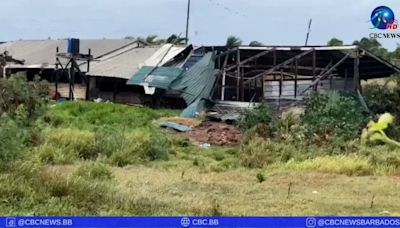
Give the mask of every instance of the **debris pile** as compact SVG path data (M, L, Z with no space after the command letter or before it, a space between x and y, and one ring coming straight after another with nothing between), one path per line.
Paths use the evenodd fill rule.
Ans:
M239 144L240 140L240 131L235 126L220 122L206 121L195 127L191 131L187 133L190 139L196 144L202 144L207 143L211 145L224 146L234 146Z

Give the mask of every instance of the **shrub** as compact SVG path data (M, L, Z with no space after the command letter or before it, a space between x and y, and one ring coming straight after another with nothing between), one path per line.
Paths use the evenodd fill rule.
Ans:
M367 104L372 113L376 115L388 112L395 116L395 121L393 125L389 127L386 131L388 136L400 140L400 81L398 78L396 84L391 87L383 85L376 83L367 84L363 90L363 94L365 98Z
M0 78L0 115L3 113L8 113L12 117L16 117L18 112L26 112L26 118L24 123L28 125L37 118L44 113L46 107L45 105L49 97L49 90L48 83L44 81L40 81L39 78L35 77L34 82L28 83L26 79L27 77L25 73L20 73L16 75L12 75L9 79Z
M259 172L259 174L258 172L256 176L258 181L260 183L261 183L265 181L265 175L263 173Z
M22 74L10 76L12 77L8 79L0 78L0 169L4 169L10 165L24 151L26 146L37 145L41 143L40 129L35 126L36 121L39 116L45 112L48 95L48 85L44 82L40 82L36 77L33 82L29 83L26 80L26 75Z
M242 163L245 167L254 168L261 168L268 164L269 164L273 162L269 149L269 142L260 137L254 137L248 141L248 143L241 145L240 150L240 154L239 156Z
M357 103L352 97L341 96L338 92L317 93L312 94L306 103L306 109L304 113L301 117L302 123L302 129L306 138L310 138L320 143L326 141L331 141L338 138L346 140L356 139L358 136L362 126L366 122L366 118L361 109L357 108Z
M254 127L257 125L266 125L269 131L268 133L271 134L275 131L275 127L274 118L271 110L267 105L263 104L260 104L253 109L247 109L242 112L239 121L238 120L238 125L242 130L246 130Z
M166 137L160 133L152 129L148 128L141 128L129 133L125 134L120 140L122 140L120 149L116 151L109 155L109 159L112 164L119 166L123 166L136 163L140 161L164 160L168 159L168 151L170 146L168 141Z
M111 171L103 164L96 162L88 162L90 163L85 163L81 165L75 170L74 174L75 176L84 178L88 180L94 180L92 179L99 180L111 180L113 176Z
M10 166L10 163L16 159L20 155L23 148L23 143L25 135L24 131L21 130L14 121L9 118L4 117L0 117L0 169L4 170L6 167Z
M66 128L51 128L46 131L46 138L47 142L53 144L62 149L64 153L72 155L77 158L82 159L94 159L98 156L98 152L95 145L95 134L90 131L74 129Z

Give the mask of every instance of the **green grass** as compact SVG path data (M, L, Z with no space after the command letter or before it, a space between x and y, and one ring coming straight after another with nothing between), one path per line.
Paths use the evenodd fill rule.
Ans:
M78 102L65 102L54 105L43 119L40 143L31 148L6 171L0 172L0 213L7 215L214 215L377 215L386 210L393 215L399 215L400 194L398 181L400 152L386 146L374 148L348 148L332 148L300 145L281 142L269 141L259 138L242 148L213 147L206 149L191 145L177 135L167 134L153 123L158 117L179 115L179 111L169 110L157 110L113 104ZM370 209L370 200L375 195L374 207ZM288 195L289 184L291 189Z
M53 105L46 117L53 127L69 127L81 129L88 129L92 130L106 126L111 128L131 130L130 129L148 126L151 121L166 116L174 116L179 115L179 110L155 109L156 110L144 107L126 106L126 105L102 103L80 102L65 102L59 103Z

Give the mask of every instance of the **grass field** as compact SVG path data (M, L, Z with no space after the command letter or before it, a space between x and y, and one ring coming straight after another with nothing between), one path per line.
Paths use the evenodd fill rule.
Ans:
M317 156L308 158L274 162L263 168L245 168L240 161L239 148L215 147L205 149L185 144L185 140L161 130L156 126L155 121L162 116L177 116L180 112L171 110L152 110L148 108L132 107L120 105L87 103L83 102L73 103L55 104L40 122L43 136L38 145L28 149L12 168L0 175L0 213L14 215L160 215L358 215L400 215L400 173L397 165L389 166L374 162L362 153L343 155ZM374 152L385 151L380 149L370 149ZM392 151L397 157L400 151Z

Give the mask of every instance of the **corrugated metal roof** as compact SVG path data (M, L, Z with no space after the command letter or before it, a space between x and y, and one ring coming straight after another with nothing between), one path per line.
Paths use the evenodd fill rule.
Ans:
M20 41L14 41L0 44L0 52L8 51L11 56L16 59L24 59L26 64L22 67L38 66L55 65L56 48L59 47L59 52L66 52L67 44L67 40L32 40L30 41L24 40ZM120 48L133 42L135 42L134 40L126 39L102 39L94 40L87 39L89 40L81 40L80 45L80 49L82 53L87 53L89 48L91 49L91 53L95 58L108 53L116 49ZM21 65L17 66L21 68Z
M209 52L199 61L191 68L185 72L171 84L171 89L179 90L183 92L182 96L188 105L199 99L207 99L209 98L216 80L215 73L215 62L213 53Z
M98 59L100 61L96 62L96 61L91 64L90 71L87 75L97 76L121 78L125 79L129 79L139 71L142 66L161 66L171 60L177 55L181 53L187 47L180 47L174 46L170 44L166 44L162 46L155 46L139 47L135 44L136 45L131 45L124 48L108 54Z
M118 78L128 79L132 77L140 68L146 60L152 56L160 47L138 47L135 45L133 46L129 46L117 51L116 53L111 53L107 55L100 58L99 61L94 61L91 63L90 70L87 74L93 76L113 77Z
M155 53L148 59L144 62L145 67L146 66L161 66L163 65L172 59L177 55L186 49L187 46L175 46L171 44L165 44Z
M182 74L184 70L180 68L174 67L156 67L144 66L131 78L128 80L127 84L130 85L145 85L164 89L168 89L172 81Z

